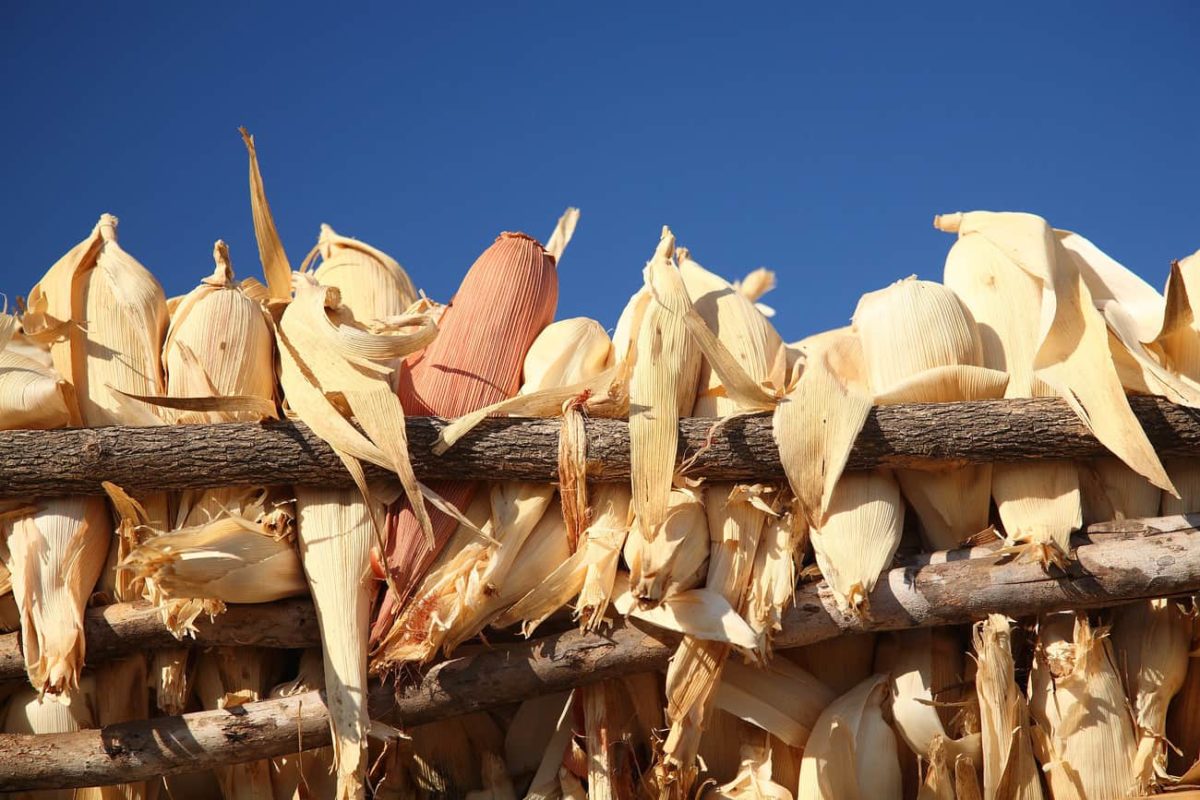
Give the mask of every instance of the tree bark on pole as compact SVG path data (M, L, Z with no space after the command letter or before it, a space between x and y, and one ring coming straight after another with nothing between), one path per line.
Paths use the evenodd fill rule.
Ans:
M0 432L0 497L15 498L73 494L102 494L101 481L112 481L128 491L174 491L218 485L291 485L352 486L350 478L330 448L301 424L274 422ZM1086 459L1108 454L1063 401L1049 398L878 407L873 409L850 457L849 468L897 467L918 468L957 464L1007 462L1047 458ZM442 457L433 455L430 449L445 421L434 418L408 417L407 428L414 470L424 480L443 479L557 481L558 419L489 418ZM733 420L720 427L686 474L721 481L782 480L783 474L767 414ZM1194 455L1200 448L1200 413L1157 398L1131 397L1131 405L1160 456ZM629 428L624 420L587 419L589 478L602 483L629 479ZM678 462L703 449L715 419L681 419ZM368 468L370 475L384 476L383 470Z
M1047 573L1039 564L1017 562L996 551L979 548L923 555L884 574L870 597L871 619L856 619L838 611L825 584L801 586L774 642L777 648L804 646L848 632L891 630L968 623L994 612L1018 618L1057 610L1103 607L1140 599L1200 592L1200 515L1106 523L1075 539L1074 559L1066 572ZM229 709L113 725L100 730L36 736L0 735L0 790L81 787L131 781L285 754L329 744L328 719L318 691ZM615 623L602 633L567 632L524 643L489 648L480 646L430 668L423 676L394 694L390 687L376 685L369 698L375 715L391 711L407 726L515 702L525 698L665 665L678 638L643 626L635 620Z

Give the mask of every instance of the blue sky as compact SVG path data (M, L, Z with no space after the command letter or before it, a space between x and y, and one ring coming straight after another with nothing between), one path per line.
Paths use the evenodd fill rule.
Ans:
M503 229L545 237L565 205L582 207L580 228L562 264L559 317L586 314L612 326L666 222L701 263L731 278L762 265L778 272L777 325L788 340L847 322L859 295L910 274L937 279L952 238L931 228L934 213L980 208L1029 210L1083 234L1159 287L1171 260L1200 248L1200 7L1190 2L1009 4L813 4L813 8L730 4L379 4L349 11L320 6L217 3L6 3L0 41L5 121L0 127L0 215L7 227L0 291L20 295L107 210L121 217L121 242L177 295L210 271L212 241L226 239L240 275L260 274L249 213L245 154L235 128L244 123L256 136L270 198L289 254L297 265L324 222L392 253L431 296L447 300L472 260Z

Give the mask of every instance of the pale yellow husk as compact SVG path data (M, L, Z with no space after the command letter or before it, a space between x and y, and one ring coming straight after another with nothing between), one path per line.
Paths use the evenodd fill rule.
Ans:
M1200 510L1200 465L1193 459L1174 458L1167 461L1166 466L1178 493L1178 498L1165 490L1162 494L1162 514L1194 513ZM1194 381L1200 381L1200 321L1193 318L1191 322L1159 340L1159 344L1167 363L1184 376ZM1188 297L1200 299L1200 250L1178 262L1172 274L1177 273Z
M111 532L109 513L101 497L58 497L37 502L37 511L0 523L6 527L0 553L11 575L12 588L20 613L23 648L27 673L32 686L40 692L57 694L77 688L85 654L83 611L106 560Z
M866 800L870 798L902 798L902 783L895 736L885 720L881 710L889 695L887 676L874 675L831 703L816 721L805 748L796 800Z
M952 402L994 399L1003 396L1008 380L1007 373L983 367L982 345L974 319L954 293L942 285L910 278L861 297L853 318L853 328L861 342L871 390L878 404L913 402ZM991 464L930 471L897 470L896 475L905 496L917 514L927 546L934 550L952 549L987 527L990 503Z
M812 531L811 538L818 566L829 585L839 607L854 613L869 614L869 595L883 570L889 566L898 547L903 529L904 509L896 482L889 472L882 470L845 473L834 490L823 524Z
M790 747L803 748L814 725L822 712L838 696L834 691L805 670L785 659L774 659L769 665L761 666L744 663L738 659L729 659L724 667L714 698L715 707L767 731Z
M657 537L651 542L637 532L636 525L625 540L623 552L625 561L630 570L630 585L634 596L641 605L652 606L675 594L697 586L704 580L709 551L709 533L702 496L698 491L688 488L675 488L668 494L669 511L659 528Z
M70 424L74 402L70 387L52 367L41 359L32 357L13 340L19 322L14 316L0 313L0 429L54 429Z
M1029 708L1037 726L1032 730L1034 751L1046 772L1052 797L1078 797L1084 800L1107 800L1131 796L1136 790L1134 763L1138 745L1136 729L1105 632L1095 630L1083 613L1066 612L1044 616L1040 622L1034 662L1029 681Z
M42 696L40 692L28 687L19 688L0 705L0 731L7 734L44 735L76 732L97 726L94 704L95 688L91 677L83 679L80 687L58 696ZM105 787L76 789L44 790L6 793L5 797L15 800L105 800Z
M691 415L700 368L700 352L681 315L652 297L656 282L667 285L680 279L675 259L675 237L665 226L659 245L645 269L645 288L632 299L624 314L629 316L631 370L629 386L632 505L635 521L628 540L638 539L646 545L639 548L640 562L635 580L640 599L648 603L660 602L668 579L647 583L639 576L651 573L666 576L672 552L658 544L668 515L675 465L679 417Z
M1030 736L1030 724L1028 703L1015 681L1013 656L1009 621L1001 615L992 614L984 621L976 624L973 637L977 668L975 683L979 699L982 744L983 800L1043 800L1040 771L1034 759Z
M1118 607L1113 613L1112 642L1118 670L1123 676L1127 695L1134 710L1139 742L1133 768L1139 792L1149 793L1163 783L1168 783L1166 729L1167 712L1171 700L1184 684L1188 667L1193 621L1173 600L1155 599Z
M328 224L322 224L314 254L320 254L321 263L311 274L320 285L338 289L342 303L360 324L366 325L404 314L420 297L407 273L396 260L382 251L360 240L337 234Z
M271 762L271 779L275 800L292 800L303 797L324 798L337 798L337 778L334 766L334 747L324 747L276 757ZM320 648L309 648L301 654L297 677L272 688L268 694L271 699L288 697L305 692L322 689L326 684L323 672L323 655Z
M961 297L979 324L983 341L985 366L1008 371L1010 379L1006 397L1032 397L1052 393L1063 397L1098 439L1129 467L1159 487L1174 492L1174 488L1127 401L1113 359L1108 328L1075 259L1044 220L1031 214L975 212L938 217L934 226L959 235L946 260L945 283ZM992 488L1010 543L1027 543L1040 549L1044 560L1061 560L1067 552L1067 535L1081 523L1068 507L1078 493L1065 473L1070 465L1045 463L1032 468L1021 465L995 469Z
M745 743L742 748L742 762L737 775L729 782L717 787L706 796L723 800L792 800L793 796L789 789L773 780L772 754L770 748L752 743Z

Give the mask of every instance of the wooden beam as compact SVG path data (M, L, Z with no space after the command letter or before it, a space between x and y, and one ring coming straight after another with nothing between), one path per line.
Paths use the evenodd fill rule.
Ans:
M1075 559L1067 571L1049 574L1036 564L1018 561L987 549L964 550L925 555L883 574L870 598L872 618L858 620L838 611L824 584L801 586L774 642L779 649L806 645L849 632L893 630L968 623L993 612L1019 618L1059 610L1101 607L1142 599L1200 591L1200 515L1112 523L1094 527L1076 540ZM233 709L112 725L103 729L41 736L0 735L0 790L79 787L137 780L295 752L299 737L305 749L329 744L327 720L319 692L312 692L285 699L264 701ZM377 686L370 697L375 714L392 709L407 726L515 702L525 698L635 672L664 667L678 638L631 622L619 622L598 635L570 631L531 642L460 650L460 656L438 664L394 695L389 687Z
M128 490L178 490L225 485L296 485L351 486L349 477L330 448L301 424L279 422L264 424L238 423L130 428L106 428L0 432L0 498L102 493L100 481L109 480ZM1054 398L880 407L873 410L854 448L849 468L934 466L938 464L1093 458L1107 453L1063 401ZM490 418L442 457L429 451L444 422L435 418L409 417L408 434L414 469L424 479L522 480L552 482L557 479L558 419ZM767 415L734 420L721 428L687 474L717 480L775 480L784 478ZM1160 456L1189 455L1200 452L1200 413L1157 398L1130 398L1135 411ZM591 480L620 481L629 479L629 429L623 420L591 419L587 421ZM714 420L694 418L680 422L679 461L701 449Z

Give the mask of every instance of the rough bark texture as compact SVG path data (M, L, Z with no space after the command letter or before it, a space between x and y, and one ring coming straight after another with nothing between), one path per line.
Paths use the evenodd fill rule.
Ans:
M1076 559L1066 573L1047 574L1039 565L1020 562L986 548L925 555L883 575L871 597L871 619L855 620L837 610L824 584L801 586L774 644L781 648L806 645L852 631L901 629L970 622L992 612L1018 617L1056 610L1094 607L1200 590L1200 515L1111 523L1094 527L1077 539ZM262 758L329 744L327 717L318 692L251 704L240 708L116 725L97 731L37 736L0 735L0 790L99 785ZM387 687L376 687L371 694L372 708L380 714L392 706L407 726L477 710L629 673L663 667L675 647L676 637L631 623L618 623L601 635L572 631L526 643L490 648L480 647L436 666L394 696Z
M205 616L196 621L198 632L195 638L175 639L161 621L158 609L144 602L120 604L88 609L85 619L86 662L90 665L141 650L159 649L191 645L220 646L253 645L280 648L302 648L320 645L319 629L312 603L306 599L290 599L269 604L253 605L230 605L225 613L211 621ZM25 669L19 633L0 635L0 680L25 677Z
M303 426L277 422L265 424L238 423L146 428L108 428L0 432L0 497L103 493L99 482L110 480L128 490L177 490L224 485L298 485L351 486L350 478L330 449ZM1069 459L1098 457L1106 452L1061 399L1027 399L881 407L873 410L857 442L849 464L851 470L878 466L922 468L936 464L1017 461L1044 458ZM409 417L408 432L414 468L422 480L455 479L557 481L558 419L490 418L442 457L434 456L429 450L444 422L435 418ZM721 427L688 474L718 480L769 480L783 477L768 415L734 420ZM1193 455L1200 446L1200 412L1172 405L1158 398L1131 398L1131 403L1160 456ZM588 419L589 478L598 482L629 479L628 425L620 420ZM697 418L680 421L679 460L701 449L713 421Z

